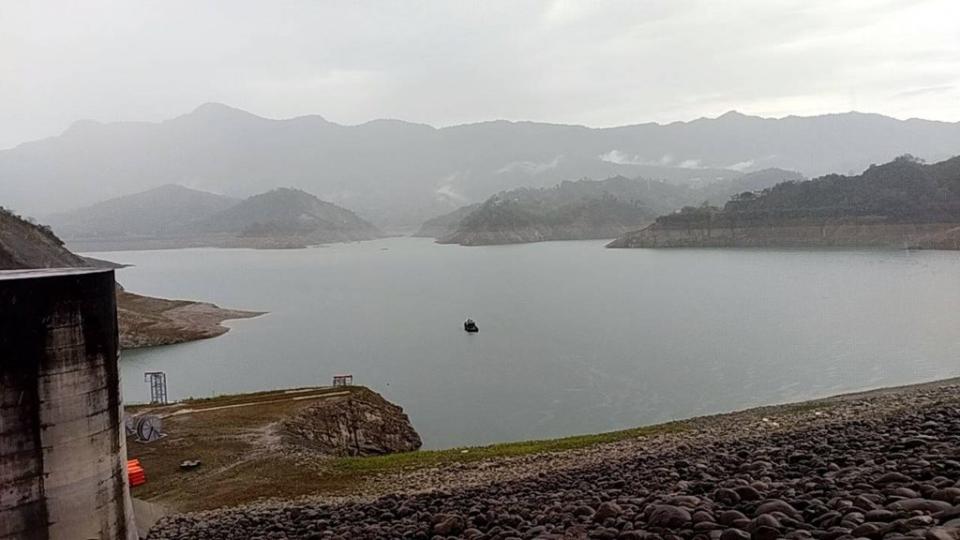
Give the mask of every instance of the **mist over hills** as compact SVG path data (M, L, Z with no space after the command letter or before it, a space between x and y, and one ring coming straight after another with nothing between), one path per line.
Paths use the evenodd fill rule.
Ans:
M620 176L601 181L585 180L563 182L553 188L519 189L497 194L463 217L452 232L438 239L438 243L469 245L482 245L615 237L646 224L658 215L682 204L685 188L658 181L633 180Z
M757 193L746 193L728 202L722 212L745 219L777 217L782 218L807 217L822 218L872 216L888 221L917 223L926 222L960 222L960 156L933 164L925 164L910 156L901 156L891 162L869 168L858 175L852 176L834 174L803 182L785 182Z
M698 204L704 201L712 205L723 206L732 196L742 193L760 191L784 182L796 182L806 180L804 176L797 172L776 168L771 168L747 173L740 177L717 182L700 188L693 188L689 195L692 204Z
M188 232L236 233L246 237L296 236L317 243L372 239L383 235L378 229L349 210L321 200L314 196L301 190L286 188L280 188L245 199L237 204L197 222Z
M238 199L192 189L174 184L168 184L147 191L103 201L90 206L41 218L60 236L68 240L87 238L111 238L157 236L175 234L192 224L240 203Z
M219 104L205 104L190 113L164 122L77 122L61 135L0 151L0 201L24 214L46 215L172 183L243 198L279 185L293 186L350 209L379 224L409 227L469 203L480 202L493 193L523 186L542 187L570 178L642 177L676 183L703 185L739 176L743 172L775 167L799 171L809 177L832 172L857 171L908 152L933 162L953 155L960 146L960 124L921 120L899 120L878 115L857 113L767 119L731 112L716 118L662 125L653 123L607 128L525 122L493 121L442 128L395 120L378 120L355 126L338 125L315 115L274 121Z
M735 194L764 189L782 182L802 180L800 173L778 169L766 169L699 187L680 185L640 178L634 179L618 176L599 181L584 179L577 181L565 181L551 188L524 188L498 193L481 204L470 205L425 222L416 235L437 238L440 243L476 245L583 239L612 238L650 223L656 216L693 204L722 204Z
M450 234L456 231L463 219L481 207L483 203L476 203L461 207L453 211L430 219L424 222L413 235L416 237L439 238Z

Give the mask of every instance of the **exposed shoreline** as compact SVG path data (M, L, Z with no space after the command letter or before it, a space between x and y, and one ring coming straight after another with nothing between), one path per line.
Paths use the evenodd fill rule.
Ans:
M684 419L621 431L544 440L522 441L470 448L468 453L462 454L463 448L419 452L381 458L369 458L365 467L359 462L360 468L376 473L364 488L363 498L390 493L415 493L440 489L453 484L459 487L484 485L493 481L514 481L537 476L544 470L572 470L600 460L625 458L640 450L680 444L692 440L719 440L743 434L800 431L812 420L847 420L885 415L911 409L913 405L912 396L918 396L930 390L939 391L946 389L953 393L952 399L960 406L960 377L913 384L873 389L797 402L763 406ZM469 456L478 449L499 449L503 455L474 461ZM431 462L430 454L440 455L450 460L439 459L439 466L421 467L417 457ZM584 439L584 446L572 445L571 449L551 450L560 442ZM395 470L391 461L402 462L404 456L411 456L405 465ZM829 412L829 416L820 416L817 412ZM595 437L601 442L591 443Z
M773 221L757 224L742 224L723 222L703 224L698 223L687 226L655 223L645 228L622 235L606 246L612 248L652 248L715 247L813 248L822 247L960 250L960 223L888 223L870 219L851 219Z
M573 226L565 227L544 227L528 227L494 231L482 231L458 232L437 238L435 242L439 244L449 244L469 247L480 246L508 245L558 241L608 240L612 238L617 238L636 229L635 227L613 226L585 228Z
M210 303L181 300L173 300L139 295L118 289L117 294L117 304L120 348L126 350L174 344L216 337L227 333L230 329L222 324L224 321L258 317L266 313L260 312L226 309Z
M538 454L432 468L385 472L368 484L386 489L350 499L317 498L275 502L165 518L152 531L150 539L235 538L278 533L288 539L331 538L455 537L460 538L593 538L651 540L667 537L728 539L775 538L836 540L846 538L946 540L960 533L960 488L960 462L954 459L960 452L960 379L848 394L814 401L697 418L680 422L681 429L648 432L641 436L567 452Z
M308 511L326 514L331 525L354 527L361 525L346 516L372 508L385 496L395 504L421 504L425 500L463 501L512 493L518 489L530 497L529 485L545 485L585 475L611 474L611 483L621 471L636 471L637 464L666 459L667 470L675 463L712 459L721 447L748 442L760 460L768 443L775 451L786 440L803 444L828 432L848 444L846 433L869 427L874 433L889 429L901 430L918 414L956 414L956 422L960 425L960 377L917 384L871 390L796 403L761 407L735 412L700 417L614 433L543 441L529 441L475 448L424 451L370 458L349 458L302 465L309 468L318 467L321 480L314 483L315 493L295 500L253 501L244 506L168 518L158 531L183 531L187 535L157 533L150 538L187 538L197 525L214 530L232 530L240 516L266 515L265 524L284 523L295 528L302 524L287 513L293 508L297 514ZM396 515L383 526L415 526L409 520ZM677 485L665 484L659 496L677 492ZM586 502L595 511L599 501L591 496ZM960 441L951 451L960 456ZM243 534L256 534L257 530L245 529Z
M66 245L71 251L85 253L119 252L128 251L153 251L204 248L221 249L253 249L264 250L305 249L310 247L335 243L345 243L369 239L347 239L322 242L300 237L258 237L221 234L189 237L154 237L111 239L74 239L66 241Z

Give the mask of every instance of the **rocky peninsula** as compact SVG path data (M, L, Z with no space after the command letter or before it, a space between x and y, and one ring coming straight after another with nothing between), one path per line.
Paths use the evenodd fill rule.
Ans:
M120 347L124 349L131 349L174 344L216 337L230 331L222 322L229 320L251 318L264 314L259 312L225 309L210 303L181 300L173 300L139 295L125 291L118 287L117 296L117 310Z
M705 540L792 539L956 540L960 529L960 380L950 380L688 420L653 428L620 440L570 450L436 464L435 454L428 465L383 471L367 481L348 500L323 497L251 505L164 518L150 533L151 540L259 538L320 539L442 538L499 539L701 539Z
M420 449L421 440L403 409L368 388L359 386L308 387L187 400L168 405L132 405L125 409L128 416L156 415L162 419L165 437L150 444L128 439L129 457L140 459L149 476L149 482L132 490L134 497L171 510L192 510L246 502L266 497L294 497L315 493L318 488L336 485L330 479L330 466L337 459L359 459L363 456L381 456ZM178 464L187 460L201 461L200 468L182 471Z

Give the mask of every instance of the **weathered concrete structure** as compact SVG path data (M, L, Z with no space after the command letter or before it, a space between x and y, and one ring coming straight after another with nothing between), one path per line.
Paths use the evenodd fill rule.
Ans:
M70 269L0 272L0 540L137 540L127 479L125 434L122 425L114 274L112 270Z

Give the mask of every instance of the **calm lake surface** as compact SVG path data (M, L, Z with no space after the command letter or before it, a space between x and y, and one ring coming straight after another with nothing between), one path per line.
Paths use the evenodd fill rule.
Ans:
M608 250L602 242L564 242L471 248L435 245L430 239L395 238L378 241L279 251L200 249L142 252L97 253L98 257L136 265L118 272L120 283L137 293L214 302L226 307L270 312L264 317L227 323L233 330L221 338L122 354L123 393L129 403L149 398L143 371L166 371L171 399L330 383L332 374L346 373L404 407L429 448L600 432L699 415L960 375L960 252L738 250ZM479 323L479 334L465 334L461 324L468 315Z

